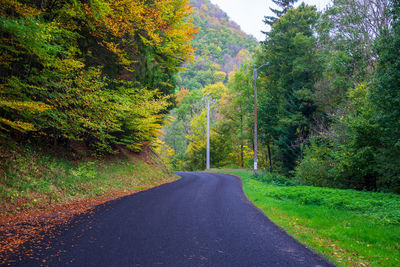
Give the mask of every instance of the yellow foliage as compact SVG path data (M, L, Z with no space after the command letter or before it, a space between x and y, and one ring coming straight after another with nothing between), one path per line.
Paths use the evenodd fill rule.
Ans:
M163 161L165 163L169 165L169 163L170 165L175 154L175 151L167 144L163 141L157 138L153 143L153 146L155 151L160 157Z
M170 57L171 60L176 60L180 63L192 60L194 56L194 49L190 43L193 36L197 31L190 19L186 19L193 13L192 7L188 4L188 0L157 0L151 5L147 4L143 1L139 0L118 0L114 1L101 1L107 5L103 20L98 17L97 12L95 15L93 8L87 4L84 5L85 14L92 19L95 26L92 33L93 35L102 39L104 47L113 53L118 56L120 64L127 68L136 61L127 59L129 55L125 49L130 43L129 39L123 39L127 36L138 36L145 45L153 47L165 56Z
M197 116L196 116L191 120L190 125L191 129L189 131L187 136L186 137L189 142L188 146L186 151L189 155L197 152L201 150L201 148L204 148L206 144L206 110L203 110L201 114Z
M247 62L251 60L251 55L249 51L245 49L243 49L238 52L237 57L240 62Z
M221 70L221 65L216 63L213 63L211 66L211 70L213 71L217 71Z
M0 40L2 51L0 58L0 126L1 132L23 132L36 130L39 134L55 140L64 139L86 141L91 148L105 152L112 152L116 145L124 145L136 152L162 134L161 128L166 119L163 115L172 101L165 94L169 94L176 83L171 77L180 67L184 61L192 60L195 50L189 43L197 30L192 24L190 16L193 12L188 0L131 0L45 1L0 0L0 13L2 17L2 36Z
M74 72L78 70L83 68L86 65L79 60L73 59L75 58L69 57L71 58L61 59L56 58L55 66L60 72L67 73Z
M0 10L0 14L3 16L7 15L6 14L6 10L12 10L16 13L22 16L29 17L33 17L38 15L42 12L41 11L37 9L24 4L16 0L0 0L0 6L1 6Z
M226 73L222 71L217 71L213 73L213 75L215 82L222 82L224 81L226 77Z
M0 107L4 107L16 110L21 110L31 112L41 112L47 110L51 108L51 106L45 104L40 102L34 102L10 100L1 99L0 97Z
M8 126L21 132L34 131L36 130L33 124L19 121L11 121L0 117L0 123L1 123Z
M205 86L206 87L202 89L202 92L204 96L208 96L207 95L215 99L221 99L222 96L228 92L228 90L225 85L221 82L217 82L217 83Z
M234 147L234 151L231 153L229 153L229 159L230 161L235 163L236 166L240 166L241 164L241 149L240 145L235 145ZM246 145L244 145L243 148L243 161L245 164L250 161L254 158L254 154L253 149L250 148Z

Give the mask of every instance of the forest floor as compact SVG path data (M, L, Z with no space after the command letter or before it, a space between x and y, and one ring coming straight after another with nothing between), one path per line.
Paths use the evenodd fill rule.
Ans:
M313 187L309 186L284 186L275 184L271 181L267 182L259 178L255 179L251 171L245 170L229 170L213 170L211 171L232 174L242 178L244 190L250 200L259 208L275 223L296 239L326 257L339 266L400 266L400 195L393 194Z
M175 181L178 177L170 171L150 149L146 149L140 154L132 153L122 149L119 154L102 158L68 159L62 155L43 151L43 149L13 144L1 144L0 149L0 265L25 242L34 240L39 243L42 238L61 225L65 225L75 216L85 212L89 212L98 205L111 200L163 184Z

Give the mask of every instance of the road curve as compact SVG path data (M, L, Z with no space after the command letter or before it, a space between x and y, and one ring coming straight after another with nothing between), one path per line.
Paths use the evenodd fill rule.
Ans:
M334 266L296 241L275 225L248 201L243 192L240 180L233 176L221 174L195 173L177 173L183 178L175 182L132 195L98 206L92 214L87 214L76 217L69 225L58 234L47 238L41 245L27 244L21 252L33 251L35 260L25 256L15 255L13 266L38 266L42 265L58 266L62 265L73 266L197 266L244 266Z

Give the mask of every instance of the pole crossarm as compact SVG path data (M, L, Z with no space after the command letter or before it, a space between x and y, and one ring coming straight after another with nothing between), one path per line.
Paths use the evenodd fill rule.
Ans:
M269 61L268 63L262 65L257 68L257 70L265 66L269 65Z
M269 65L269 62L268 62L258 67L255 66L255 64L253 69L252 67L242 64L242 66L246 67L254 71L256 70L256 71L265 66Z

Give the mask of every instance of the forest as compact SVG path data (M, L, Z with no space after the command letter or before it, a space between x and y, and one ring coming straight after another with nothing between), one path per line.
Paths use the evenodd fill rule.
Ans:
M271 9L275 15L265 17L264 23L271 27L265 34L265 39L258 47L250 46L244 47L237 53L233 69L221 68L219 64L210 69L213 74L207 82L198 75L190 79L188 74L181 75L183 81L177 93L177 107L171 112L172 120L163 130L163 156L175 169L198 170L205 168L206 130L205 96L212 97L211 128L211 164L212 168L229 167L253 168L253 74L246 66L269 64L258 71L257 89L258 105L258 160L265 173L273 173L285 176L291 181L301 184L317 186L400 193L400 4L396 1L387 0L383 1L335 0L323 12L303 3L296 5L296 0L274 0L275 8ZM211 42L215 46L211 51L224 51L225 47ZM202 9L213 7L208 1L203 1ZM213 36L211 30L203 40ZM210 52L209 57L219 58ZM228 28L226 20L223 28Z
M293 0L272 0L271 16L264 16L264 39L260 42L246 33L218 6L207 0L0 0L0 265L50 265L98 263L105 266L102 256L124 264L183 266L197 262L201 265L226 265L228 258L235 260L244 240L250 244L241 254L245 262L285 265L311 262L309 257L325 258L337 266L400 266L400 101L400 2L396 0L332 0L324 10ZM210 102L211 169L206 170L206 100ZM255 144L257 149L259 172L253 173ZM254 117L259 128L257 144L254 137ZM183 260L174 265L167 261L174 258ZM232 239L240 248L230 250ZM256 82L253 75L253 68L258 68ZM304 245L304 258L297 241ZM83 261L70 252L82 254ZM275 253L283 258L275 262ZM255 97L258 109L254 114ZM136 256L145 258L144 264Z
M400 71L399 2L390 0L335 0L323 11L295 0L274 0L273 16L265 16L265 40L258 44L254 38L246 34L217 6L207 0L117 1L98 0L94 1L27 1L1 0L0 121L0 139L50 145L74 151L74 147L83 147L93 155L116 154L120 147L136 152L152 146L164 161L176 170L201 170L205 168L206 126L205 98L211 98L211 163L213 168L228 167L253 168L253 76L249 66L269 64L259 69L257 83L258 111L258 161L263 172L283 175L293 182L317 186L400 193Z
M197 30L189 18L193 11L187 0L137 1L123 0L111 1L105 0L83 1L72 0L68 1L29 1L1 0L0 34L1 38L0 77L0 134L2 139L43 144L51 144L69 149L75 145L83 146L93 154L115 153L117 147L121 146L133 151L139 151L153 143L159 134L167 112L174 104L173 95L176 83L176 73L180 70L183 63L193 59L194 51L190 41Z

